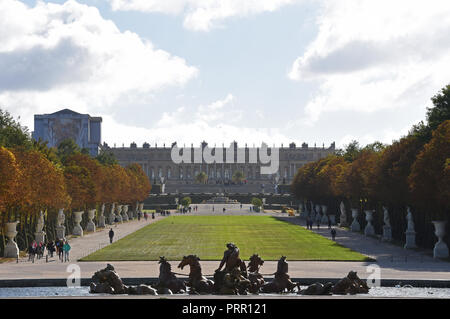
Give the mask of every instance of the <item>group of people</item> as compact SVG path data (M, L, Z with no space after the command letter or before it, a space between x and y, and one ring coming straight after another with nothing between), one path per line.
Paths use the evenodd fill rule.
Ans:
M47 250L47 256L50 255L50 258L53 258L53 254L56 252L59 259L63 262L69 262L69 252L71 247L67 239L56 239L56 242L50 241L46 244L42 242L37 243L34 239L32 243L31 243L28 249L29 261L32 261L34 264L35 256L39 259L43 257L45 250Z
M332 220L328 219L328 229L330 229L331 236L333 241L335 240L336 232L336 231L333 227L332 229L331 221ZM307 217L306 222L306 226L308 230L312 230L313 226L313 220L309 217ZM320 227L320 222L318 219L317 224L317 228L319 231Z
M29 249L28 247L29 258L28 260L33 262L33 264L36 257L39 259L43 257L45 250L45 246L43 242L41 242L37 243L36 240L33 240L30 244Z

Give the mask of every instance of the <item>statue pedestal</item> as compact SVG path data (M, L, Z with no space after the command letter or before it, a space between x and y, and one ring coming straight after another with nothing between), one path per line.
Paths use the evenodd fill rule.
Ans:
M350 227L352 232L360 232L361 228L360 225L356 219L354 219Z
M8 242L5 247L4 253L4 257L9 258L17 258L19 255L19 249L14 239L16 237L17 233L16 229L18 222L10 222L5 224L5 234L8 239Z
M105 224L105 219L106 219L104 215L101 215L99 218L98 227L103 227L107 226Z
M382 241L389 242L393 241L392 240L392 228L389 226L383 226L383 230Z
M17 258L19 255L19 249L15 241L11 240L5 245L4 257L9 258Z
M361 228L359 222L357 221L358 213L359 213L357 209L352 209L352 213L353 221L350 227L351 231L354 232L360 232Z
M41 243L45 243L45 232L41 231L39 232L35 232L35 241L38 243L43 242Z
M56 229L56 235L57 233L56 237L59 239L61 239L65 238L65 226L61 225L62 226L57 226Z
M73 235L78 236L83 236L83 230L81 226L79 225L75 225L73 229Z
M74 212L75 218L74 217L75 225L73 229L73 235L78 236L83 236L83 230L80 224L80 223L82 220L82 216L84 213L84 211L80 211L78 212Z
M404 248L408 249L417 248L415 241L416 236L416 232L414 231L407 231L405 232L406 236L406 243L404 247Z
M432 223L434 224L435 230L435 234L438 238L438 242L435 245L433 251L433 257L436 258L448 258L449 256L449 250L447 245L443 240L443 239L445 235L445 229L446 221L433 221Z
M336 225L336 220L335 215L329 215L328 218L330 219L331 223L331 225Z
M109 225L113 225L114 223L115 218L115 214L114 213L110 213L108 216L108 223Z
M375 231L374 228L372 224L373 215L374 211L370 210L366 210L368 211L365 211L367 224L364 230L365 236L373 236L375 235Z
M86 226L86 231L91 232L95 232L96 228L95 223L93 221L93 217L94 219L96 210L89 210L88 213L88 218L89 220Z

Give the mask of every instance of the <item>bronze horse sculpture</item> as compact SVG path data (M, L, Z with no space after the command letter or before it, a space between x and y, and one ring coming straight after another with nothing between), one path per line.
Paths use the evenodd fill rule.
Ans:
M239 259L239 249L234 243L228 243L222 259L219 266L216 270L214 276L214 292L220 294L247 294L251 285L249 278L248 280L247 268L243 260ZM225 268L222 272L221 269L225 264Z
M264 260L257 254L253 254L249 259L249 263L247 267L248 271L248 278L250 281L250 286L249 291L252 293L258 293L260 289L265 283L263 275L259 273L259 271L260 267L264 264Z
M189 279L185 286L190 287L190 293L207 294L212 293L214 286L214 282L208 279L202 275L202 271L201 266L199 262L200 258L195 255L190 255L182 257L183 258L177 268L183 269L183 267L188 266L190 267Z
M96 272L92 277L93 282L91 282L90 287L90 292L93 293L123 294L142 295L158 295L155 289L149 286L143 284L136 286L128 286L124 285L122 281L112 265L108 264L105 268Z
M174 273L171 270L171 266L164 256L161 256L159 262L160 265L159 269L160 271L158 283L152 286L157 289L160 294L164 291L170 294L171 293L177 294L178 293L182 293L186 292L186 286L184 282L176 277Z
M286 261L286 256L282 256L278 262L277 269L273 280L270 282L263 285L260 290L264 293L281 293L285 291L292 292L294 288L299 286L299 284L295 283L290 280L290 276L288 274L288 264Z

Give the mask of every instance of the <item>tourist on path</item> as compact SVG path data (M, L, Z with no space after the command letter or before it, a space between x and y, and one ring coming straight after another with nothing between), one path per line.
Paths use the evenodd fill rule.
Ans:
M336 231L333 227L331 230L331 236L333 241L335 241Z
M68 263L69 259L69 252L71 248L71 246L70 246L68 241L66 240L65 244L63 246L64 255L64 259L65 263L67 261Z
M53 254L55 251L55 246L53 241L50 241L47 245L47 249L50 254L50 257L53 258Z
M328 218L328 229L331 229L331 219Z
M109 236L110 242L111 244L113 242L114 232L112 228L111 228L109 232Z

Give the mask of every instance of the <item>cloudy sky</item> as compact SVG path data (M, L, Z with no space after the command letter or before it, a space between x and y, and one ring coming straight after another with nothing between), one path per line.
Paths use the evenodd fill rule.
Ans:
M51 113L65 108L103 118L103 140L111 146L132 143L169 144L174 142L198 145L202 140L218 145L235 140L243 144L304 142L327 146L334 141L339 147L354 139L365 145L376 140L389 143L407 133L411 126L425 118L426 107L431 107L430 98L450 81L450 7L447 0L377 0L102 0L36 1L0 0L0 108L7 110L33 131L33 114Z

